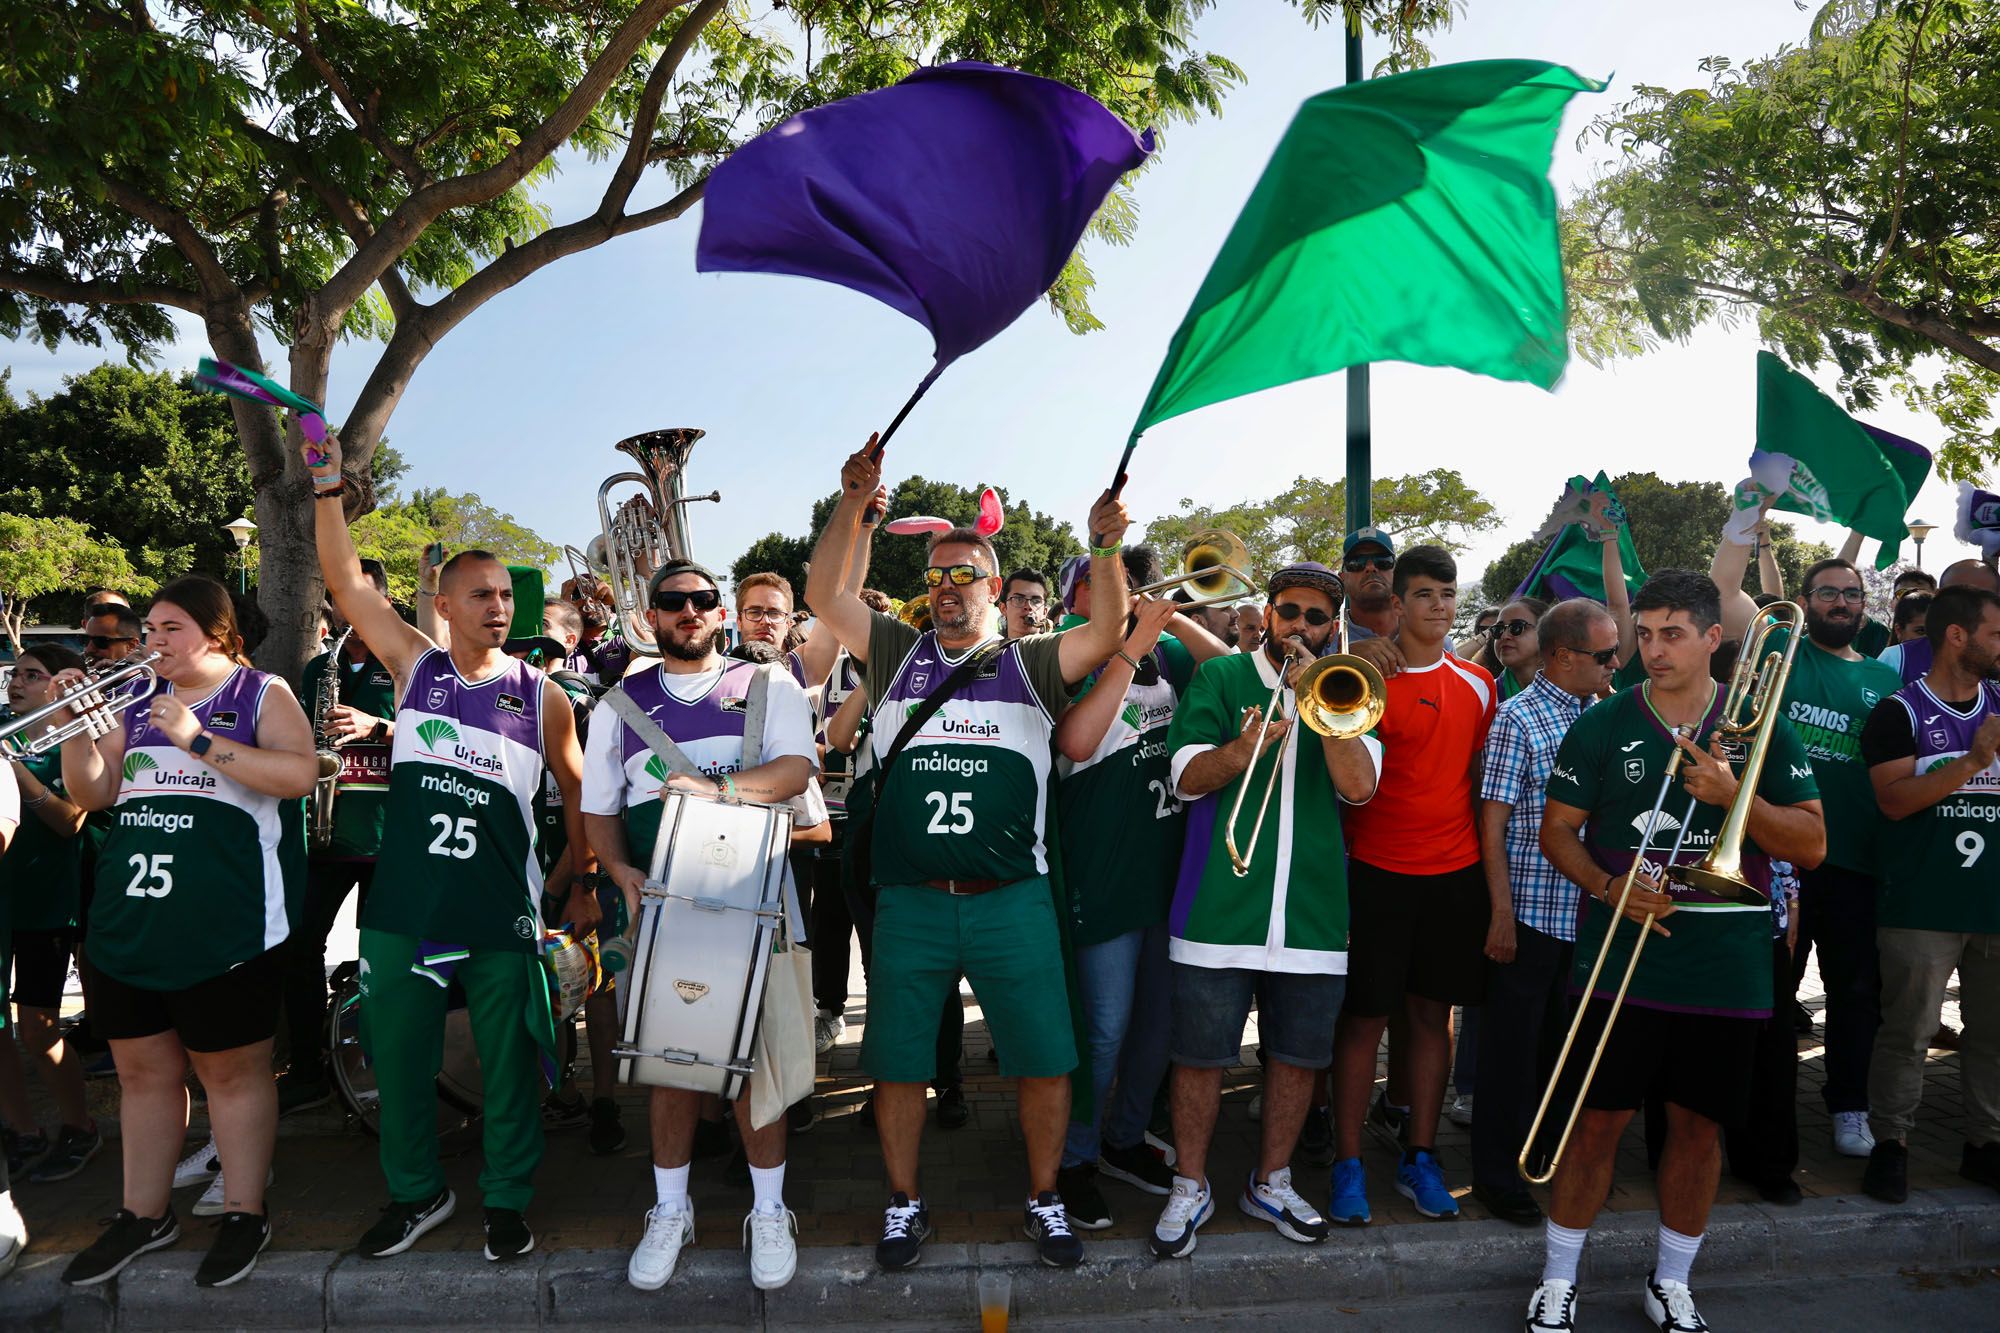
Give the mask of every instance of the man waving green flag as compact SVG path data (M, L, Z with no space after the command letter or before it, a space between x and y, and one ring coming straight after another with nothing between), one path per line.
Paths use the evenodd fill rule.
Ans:
M1554 193L1546 177L1562 113L1572 95L1604 86L1548 61L1496 60L1442 66L1344 86L1307 100L1288 129L1182 322L1135 427L1134 437L1162 420L1220 401L1371 361L1402 360L1552 387L1566 366L1565 303Z

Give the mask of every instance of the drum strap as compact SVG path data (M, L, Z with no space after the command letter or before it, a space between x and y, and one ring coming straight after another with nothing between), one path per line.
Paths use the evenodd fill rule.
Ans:
M612 709L667 766L670 772L699 777L705 776L699 768L690 761L671 738L648 716L644 710L620 685L606 693L601 702Z

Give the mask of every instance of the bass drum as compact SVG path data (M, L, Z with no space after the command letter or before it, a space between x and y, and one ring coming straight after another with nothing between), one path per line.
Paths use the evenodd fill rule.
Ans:
M445 1020L443 1064L436 1081L440 1153L454 1156L479 1145L482 1098L482 1080L470 1023L462 995L453 987ZM335 1086L351 1117L371 1136L379 1135L379 1090L361 1045L359 980L336 973L336 989L329 1009L327 1045Z

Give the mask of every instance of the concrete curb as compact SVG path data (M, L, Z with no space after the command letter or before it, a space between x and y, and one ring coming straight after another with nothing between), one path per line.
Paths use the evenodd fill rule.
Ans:
M1485 1221L1407 1224L1341 1232L1310 1249L1262 1233L1219 1235L1202 1242L1189 1263L1156 1261L1139 1241L1088 1242L1086 1266L1068 1274L1040 1267L1027 1243L928 1246L920 1266L895 1275L878 1271L867 1248L802 1250L795 1280L780 1292L752 1290L740 1252L696 1249L685 1253L670 1287L656 1293L637 1292L625 1282L626 1251L578 1250L539 1255L530 1263L497 1266L470 1252L415 1254L380 1262L324 1251L267 1253L251 1280L222 1292L198 1289L191 1279L200 1255L191 1247L142 1258L115 1283L92 1289L66 1289L57 1279L68 1257L29 1250L13 1276L0 1282L0 1328L72 1330L378 1329L461 1324L490 1328L673 1326L678 1329L963 1324L976 1316L976 1282L981 1271L1006 1270L1012 1277L1012 1314L1025 1324L1149 1313L1219 1313L1402 1297L1432 1299L1528 1289L1541 1261L1541 1230ZM1814 1275L1963 1270L2000 1262L2000 1202L1989 1189L1967 1188L1921 1193L1899 1207L1851 1197L1811 1199L1794 1208L1731 1204L1714 1210L1697 1271L1704 1283L1721 1286ZM1601 1217L1584 1256L1583 1284L1600 1287L1635 1282L1651 1267L1656 1221L1650 1213Z

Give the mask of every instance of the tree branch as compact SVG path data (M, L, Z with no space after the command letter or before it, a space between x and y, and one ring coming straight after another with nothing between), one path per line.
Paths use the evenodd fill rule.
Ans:
M42 271L0 268L0 289L11 290L67 304L86 305L165 305L200 315L203 311L201 296L196 292L161 284L145 283L128 284L108 279L91 281L75 280Z
M435 182L415 190L307 303L301 315L330 336L346 313L433 221L450 210L487 202L519 184L537 166L568 141L613 85L632 57L668 13L691 0L641 0L601 50L564 102L491 168Z
M1857 274L1845 274L1841 293L1887 323L1919 334L1945 348L1958 353L1989 371L2000 373L2000 348L1987 343L1931 312L1904 306L1888 300L1866 285Z
M365 101L355 95L351 87L320 50L312 34L310 12L303 0L295 0L295 26L289 30L278 25L256 5L247 6L247 11L255 21L297 51L341 104L364 138L384 156L410 184L414 190L431 183L431 178L413 153L382 131L373 111L376 99L373 95Z
M222 264L212 245L195 227L187 215L150 196L136 186L109 173L98 173L108 196L124 211L153 227L172 242L194 268L204 299L221 300L236 294L239 288Z
M601 221L620 217L650 156L649 151L665 94L674 74L706 25L724 8L725 0L702 0L688 13L649 74L633 116L626 149L604 193L596 214Z

